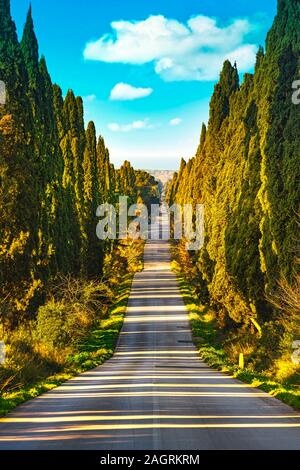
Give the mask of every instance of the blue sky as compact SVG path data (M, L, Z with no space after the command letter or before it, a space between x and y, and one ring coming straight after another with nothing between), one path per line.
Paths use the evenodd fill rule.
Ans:
M258 44L264 44L266 35L276 12L276 0L261 1L255 0L197 0L176 1L172 0L86 0L82 2L71 0L32 0L33 16L41 54L45 55L53 81L61 86L64 93L70 88L85 98L85 120L95 120L97 131L103 135L110 150L112 161L119 166L124 159L128 159L138 168L177 169L180 157L189 158L194 154L198 144L201 122L207 121L209 100L218 76L220 65L225 58L237 59L241 72L252 71L254 55ZM13 16L21 35L29 0L11 0Z

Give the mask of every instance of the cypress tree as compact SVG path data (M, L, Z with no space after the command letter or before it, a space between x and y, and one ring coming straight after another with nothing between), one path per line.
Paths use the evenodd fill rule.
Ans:
M202 151L205 143L207 129L205 123L203 123L202 126L200 139L200 143L198 149L197 154L201 154Z
M199 147L195 159L191 159L191 167L179 172L179 177L175 175L167 197L183 203L188 196L188 188L192 186L193 202L205 204L205 244L196 263L199 273L199 283L206 279L211 302L219 313L220 319L229 318L248 326L252 317L265 321L276 318L276 312L265 299L274 290L281 275L292 276L297 268L295 263L298 234L297 215L300 203L299 176L299 107L292 104L292 82L299 78L300 18L299 2L295 0L280 0L278 4L278 13L267 39L266 52L259 47L254 76L246 74L240 88L237 69L226 60L211 101L208 130L203 128Z
M18 42L15 26L11 18L9 0L0 0L0 79L5 82L8 100L4 106L0 106L0 226L1 237L0 252L0 297L6 300L13 322L17 323L19 313L34 313L43 300L49 283L59 272L93 277L101 274L105 252L112 248L112 244L100 242L96 236L96 209L101 202L116 202L119 190L128 195L135 203L138 192L136 173L127 161L120 171L116 171L109 158L109 152L102 137L96 142L95 124L89 123L85 131L83 101L70 90L64 99L61 89L52 83L44 57L39 57L38 41L35 34L31 6L28 12L21 42ZM148 176L144 175L145 182Z
M209 126L213 127L214 131L219 131L223 122L228 115L230 110L229 101L231 95L238 90L239 86L239 78L236 63L233 67L230 62L226 59L221 73L219 82L215 86L214 93L211 100L210 107L210 111Z
M53 96L51 79L48 72L46 62L43 57L39 60L38 44L34 30L31 6L28 12L21 43L21 49L28 76L29 97L34 123L32 138L34 142L36 166L39 185L37 191L39 198L38 245L37 251L39 270L39 276L46 282L51 275L57 271L55 237L56 213L58 202L57 196L61 186L61 173L62 169L60 152L58 144L53 107ZM63 245L65 240L60 240Z
M1 242L0 257L1 297L9 297L10 311L15 313L27 311L34 307L41 283L36 273L36 253L38 234L37 229L38 211L36 165L33 157L34 153L32 135L33 121L27 93L28 87L28 78L15 27L10 14L10 2L6 0L0 0L0 79L6 84L7 100L5 105L0 107L0 132L1 136L0 171Z
M58 194L57 207L57 212L56 216L57 220L55 233L56 237L56 255L59 271L69 273L79 274L81 267L80 261L81 251L81 234L76 202L75 183L76 181L73 155L71 149L71 137L67 130L63 112L64 104L61 90L58 85L53 85L53 105L56 127L62 162L61 179L62 188Z
M295 244L298 237L299 229L296 216L299 212L300 194L299 179L300 175L299 154L299 126L300 118L299 107L292 104L291 98L293 81L299 79L300 34L299 29L300 15L299 2L295 0L283 0L278 2L278 12L267 38L265 59L258 69L255 78L256 91L258 99L262 155L261 187L259 195L262 209L260 252L261 256L261 267L266 276L266 290L268 294L274 290L279 275L282 274L291 279L293 272L298 267L295 263L296 253Z
M84 154L83 168L84 174L84 226L86 241L86 245L84 251L84 263L86 267L86 270L89 275L96 275L100 273L101 268L102 248L99 241L96 236L96 224L97 226L96 211L100 201L100 196L98 175L97 160L96 129L93 122L89 122L86 132L86 144Z

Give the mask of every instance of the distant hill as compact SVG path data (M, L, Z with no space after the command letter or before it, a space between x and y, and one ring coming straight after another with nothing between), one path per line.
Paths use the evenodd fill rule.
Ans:
M147 172L153 176L164 185L169 181L172 180L175 171L171 170L146 170Z

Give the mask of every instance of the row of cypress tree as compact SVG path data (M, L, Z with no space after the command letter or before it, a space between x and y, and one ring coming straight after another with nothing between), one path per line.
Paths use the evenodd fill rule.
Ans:
M14 323L22 314L33 312L42 300L48 283L57 273L69 273L76 275L93 277L101 273L105 250L111 248L96 238L96 210L99 204L106 202L115 203L119 194L127 195L134 200L138 194L136 179L138 175L127 161L118 171L110 162L109 153L101 136L97 140L94 122L89 122L85 129L83 101L70 90L64 98L59 85L52 84L44 57L40 58L30 7L21 42L18 41L15 25L11 17L9 0L0 0L0 79L6 84L7 103L0 107L0 283L1 314L10 315Z
M297 270L297 249L299 255L300 172L300 107L292 104L293 82L299 78L300 58L300 4L298 0L279 0L277 16L267 38L266 49L259 48L254 74L246 74L241 85L237 67L226 60L211 100L208 127L203 124L199 147L195 157L187 162L182 160L180 168L169 187L167 196L169 203L203 203L205 207L205 247L193 256L198 275L198 283L208 290L211 303L215 308L220 318L245 326L253 324L253 319L260 322L273 321L277 314L268 301L278 287L278 280L283 277L291 281Z

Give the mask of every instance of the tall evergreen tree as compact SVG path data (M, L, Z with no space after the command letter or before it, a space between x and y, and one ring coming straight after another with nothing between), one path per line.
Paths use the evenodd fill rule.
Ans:
M10 14L10 2L6 0L0 0L0 79L6 84L7 100L5 105L0 107L0 133L1 137L0 168L0 199L1 215L0 220L1 226L0 273L1 294L2 298L9 298L10 310L17 313L31 308L34 303L41 282L36 276L36 254L38 234L37 230L38 222L38 183L36 173L36 163L34 158L33 125L31 109L27 94L28 86L28 78L20 46L18 42L15 25Z
M276 318L276 312L265 299L275 290L280 276L292 276L297 268L295 263L297 242L299 233L298 220L300 197L299 181L300 173L298 132L300 115L298 107L292 104L292 82L299 78L300 18L299 2L295 0L279 0L278 13L267 39L266 53L261 47L258 52L254 76L246 74L240 88L236 64L232 65L226 60L211 100L208 129L203 128L199 147L196 156L187 167L176 175L168 192L169 199L184 203L189 196L189 188L193 187L192 196L194 203L205 203L205 245L200 254L196 264L199 271L199 282L206 280L211 302L219 313L220 318L232 318L237 324L251 325L254 318L264 321Z
M280 273L290 277L297 266L294 261L296 256L295 247L299 232L297 221L300 207L299 133L300 113L299 106L293 105L291 101L292 85L293 81L299 79L300 33L299 29L300 15L299 1L295 0L279 0L278 5L278 12L267 38L265 58L260 61L255 78L255 83L259 113L258 118L260 122L262 155L260 200L263 214L260 226L262 234L260 245L261 262L262 270L266 276L266 289L269 294L274 288Z
M84 226L86 241L84 249L84 264L89 275L96 275L100 273L101 268L102 248L99 241L96 236L96 223L97 225L96 212L97 208L100 203L100 196L98 175L97 160L96 129L93 122L89 122L86 132L86 144L84 154L83 168L84 174Z
M214 93L211 100L210 109L210 114L209 125L214 127L215 132L219 130L224 120L229 114L230 107L229 102L230 97L234 92L238 90L239 86L239 78L236 63L233 67L227 59L224 64L223 69L221 73L219 82L215 86Z
M61 173L62 187L58 194L55 234L56 256L59 271L79 274L81 267L81 237L79 216L77 210L75 186L76 182L75 169L73 156L71 148L71 136L67 131L67 127L63 110L64 108L64 103L61 90L57 85L53 85L53 106L55 118L57 134L57 138L59 143L62 162Z

